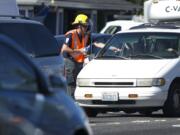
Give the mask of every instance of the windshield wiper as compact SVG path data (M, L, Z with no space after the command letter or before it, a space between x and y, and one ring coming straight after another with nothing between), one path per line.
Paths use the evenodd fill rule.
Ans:
M127 60L128 58L122 56L112 55L104 55L106 56L96 57L101 59L102 58L115 59L120 59Z
M151 58L162 59L164 58L159 56L148 54L138 54L134 55L129 55L130 58Z

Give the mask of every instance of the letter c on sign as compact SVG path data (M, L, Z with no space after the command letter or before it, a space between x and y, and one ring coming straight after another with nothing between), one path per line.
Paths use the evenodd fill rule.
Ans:
M167 6L165 9L166 12L170 12L170 6Z

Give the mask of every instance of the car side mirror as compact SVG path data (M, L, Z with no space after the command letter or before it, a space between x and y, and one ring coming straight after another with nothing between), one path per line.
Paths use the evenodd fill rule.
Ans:
M50 75L49 78L49 82L50 80L51 87L56 88L61 88L66 90L66 81L62 78L58 76L54 75Z

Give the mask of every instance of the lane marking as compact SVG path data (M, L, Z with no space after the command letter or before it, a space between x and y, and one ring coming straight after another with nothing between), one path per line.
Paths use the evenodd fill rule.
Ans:
M91 124L90 122L90 126L96 126L96 124Z
M168 120L163 119L161 120L153 120L156 122L166 122Z
M149 120L138 120L134 121L130 121L133 123L149 123L151 121Z
M166 122L169 120L163 119L156 119L154 120L140 120L130 121L127 123L136 123L134 124L146 123L161 122ZM102 126L117 125L124 124L124 122L119 123L121 122L108 122L106 123L90 123L91 126ZM180 124L175 124L177 125L172 125L172 127L176 127L180 128ZM179 119L175 119L178 121L180 121L180 118L177 118ZM125 123L127 124L126 121Z
M103 123L106 125L120 125L120 122L112 122L110 123Z
M172 127L176 127L180 128L180 124L176 124L178 125L172 125Z
M92 123L92 125L90 122L90 126L103 126L116 125L120 125L120 122L109 122L107 123L95 123L97 124Z

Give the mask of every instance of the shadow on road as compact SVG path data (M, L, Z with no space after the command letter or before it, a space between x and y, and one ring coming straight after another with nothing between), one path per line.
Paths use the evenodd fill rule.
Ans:
M165 116L164 116L162 112L163 111L158 111L151 113L153 114L146 115L138 113L125 113L121 111L119 112L114 112L100 113L95 117L93 117L97 119L100 118L111 118L115 117L113 118L118 117L128 117L126 118L130 117L128 118L133 117L145 117L160 118L169 118ZM92 116L91 118L93 119Z

